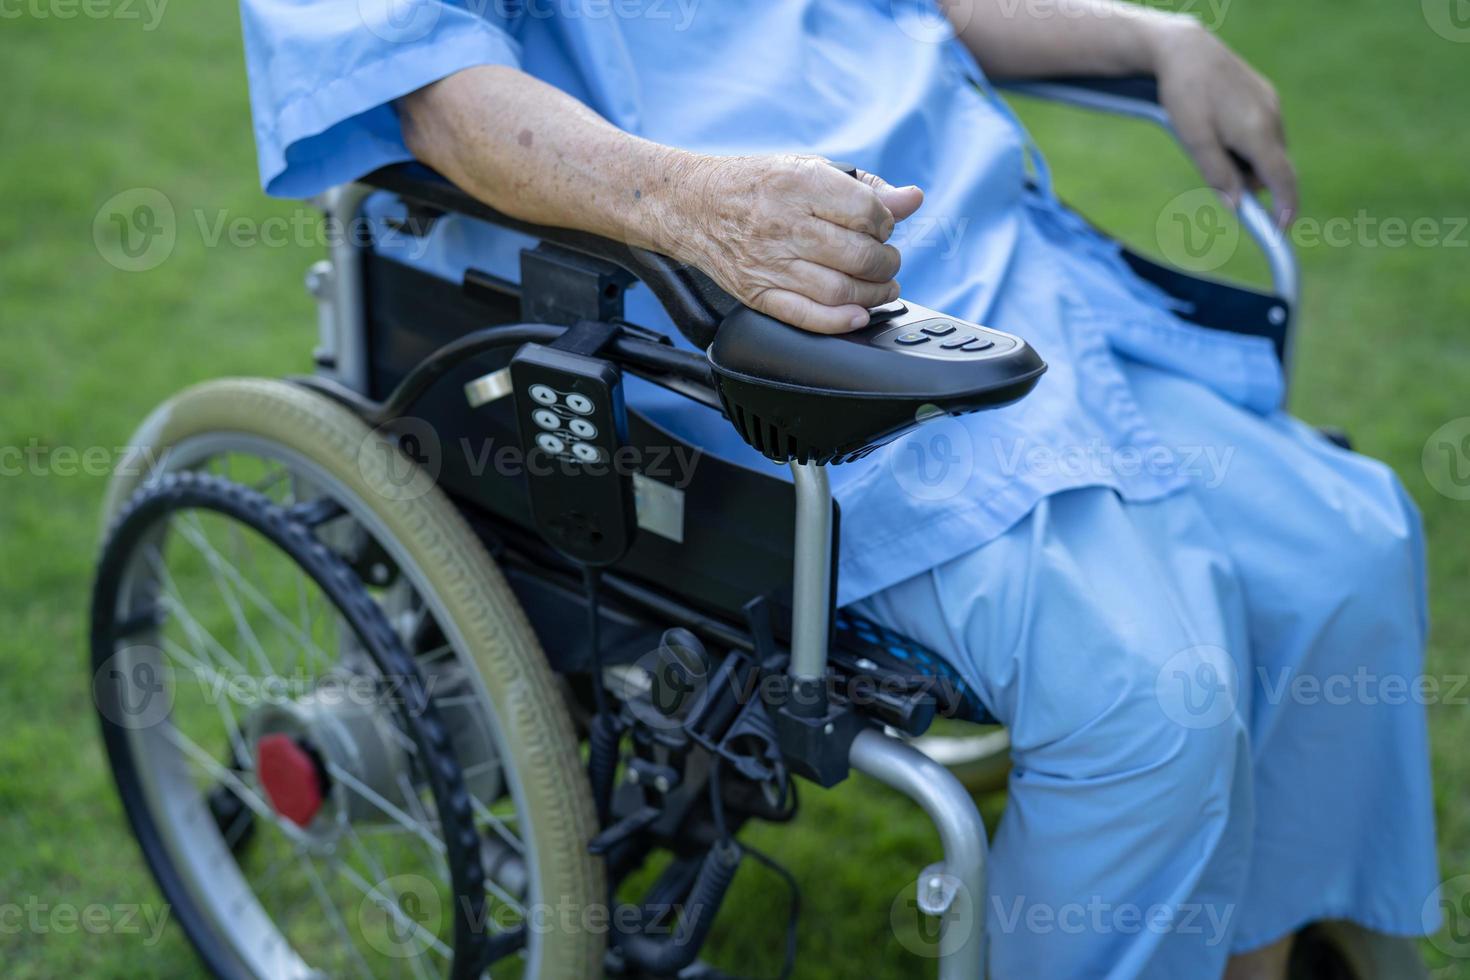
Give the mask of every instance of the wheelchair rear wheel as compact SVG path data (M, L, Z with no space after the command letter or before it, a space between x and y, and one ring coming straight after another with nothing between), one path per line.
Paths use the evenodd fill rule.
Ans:
M478 976L488 954L497 976L600 977L605 940L599 912L606 900L601 864L585 850L596 824L575 735L560 689L513 593L459 512L389 434L373 431L335 403L286 383L235 378L190 388L156 410L138 433L107 494L110 534L98 580L93 626L97 700L119 789L151 869L196 947L217 974L231 976ZM141 665L163 698L146 726L115 717ZM296 604L284 592L282 565L294 566L307 594ZM161 736L213 721L213 738L166 739Z

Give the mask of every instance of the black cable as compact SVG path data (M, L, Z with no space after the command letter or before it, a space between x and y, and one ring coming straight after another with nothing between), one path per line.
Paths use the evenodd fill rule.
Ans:
M600 569L584 563L581 567L588 615L587 629L588 635L588 661L591 674L595 711L597 715L609 715L608 702L603 680L599 634L600 628L599 597Z
M786 933L786 947L781 971L777 980L788 980L794 969L798 944L798 924L800 909L800 890L794 876L770 856L748 844L734 841L728 832L720 786L720 770L723 760L720 754L715 752L708 778L712 816L717 832L717 846L727 842L739 847L743 853L748 854L782 878L790 894L790 908Z
M728 830L725 816L719 776L723 758L717 753L712 756L712 763L708 779L708 784L711 810L717 833L717 842L723 843L731 840Z
M792 874L767 854L747 844L741 844L744 852L775 873L784 880L790 894L790 908L786 933L786 946L782 969L777 980L788 980L794 970L798 949L798 931L800 908L800 893L799 886Z
M607 827L611 820L611 809L616 771L619 762L622 726L612 709L604 685L600 644L600 619L598 597L600 570L589 565L583 565L582 569L588 614L588 666L595 708L589 728L587 770L599 826Z

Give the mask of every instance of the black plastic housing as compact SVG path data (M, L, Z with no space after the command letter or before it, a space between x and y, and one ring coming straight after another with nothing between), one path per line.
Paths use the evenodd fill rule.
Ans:
M510 369L533 518L538 531L559 551L583 565L609 566L627 553L637 529L631 473L618 459L618 449L627 443L627 427L620 372L611 362L548 346L527 343L512 359ZM585 426L585 436L574 431L577 425ZM544 415L550 427L536 420Z
M747 443L775 462L840 463L858 459L919 423L938 414L958 415L1011 403L1029 393L1047 368L1037 352L1017 336L970 324L908 302L899 316L886 317L850 334L828 336L800 330L743 306L726 317L707 353L726 412ZM944 349L949 337L974 338L974 350Z

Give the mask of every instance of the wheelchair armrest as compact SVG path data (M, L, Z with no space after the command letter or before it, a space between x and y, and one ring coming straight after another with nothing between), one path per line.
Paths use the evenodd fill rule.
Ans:
M530 224L495 211L421 164L406 164L381 169L363 179L363 184L396 193L418 211L462 213L615 264L648 285L682 333L697 346L706 349L722 408L745 440L775 462L839 462L856 459L933 415L964 413L1006 404L1028 394L1046 368L1039 355L1020 338L958 320L901 300L875 311L869 327L833 338L799 330L741 305L698 270L652 252L576 230ZM507 328L501 326L461 338L422 364L376 412L384 416L406 405L449 365L483 346L502 343ZM671 373L684 377L696 371L682 362ZM669 350L667 357L694 359L698 356Z
M463 191L439 174L419 163L388 166L363 177L362 184L396 193L412 204L444 212L460 213L615 264L648 285L683 335L700 349L709 347L722 320L740 304L701 271L660 254L578 230L532 224L504 215Z
M1044 78L995 80L996 88L1034 97L1117 114L1137 115L1157 121L1158 117L1149 107L1161 112L1157 79L1147 75L1121 77L1057 76Z

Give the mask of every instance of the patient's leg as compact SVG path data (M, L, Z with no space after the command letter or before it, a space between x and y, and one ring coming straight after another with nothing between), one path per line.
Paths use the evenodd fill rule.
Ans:
M1127 505L1106 489L1084 489L1054 496L996 542L862 602L862 612L951 655L1010 731L1014 756L1007 808L995 840L987 918L991 934L991 973L998 978L1219 976L1224 969L1250 864L1252 810L1249 748L1234 692L1218 688L1246 639L1243 602L1216 535L1187 495L1145 505Z
M1391 471L1380 463L1340 450L1297 421L1280 415L1267 420L1235 408L1196 385L1145 367L1127 369L1139 403L1169 444L1234 452L1217 478L1197 480L1193 495L1219 530L1246 597L1252 709L1248 717L1255 777L1256 818L1251 875L1241 909L1235 948L1249 951L1274 941L1307 921L1341 917L1382 932L1417 935L1425 926L1420 916L1437 880L1424 701L1434 695L1433 678L1422 677L1426 624L1424 564L1418 515Z
M1278 971L1286 937L1311 920L1341 917L1384 932L1415 935L1436 877L1421 668L1425 629L1423 562L1417 515L1386 467L1335 449L1293 419L1252 416L1194 383L1142 367L1128 368L1138 400L1194 483L1189 489L1150 504L1128 504L1101 488L1057 495L992 544L864 601L864 612L950 655L1012 732L1015 759L1008 808L997 835L989 912L994 976L1219 976L1231 950L1243 953L1232 968ZM1177 915L1173 921L1134 917L1155 903Z

